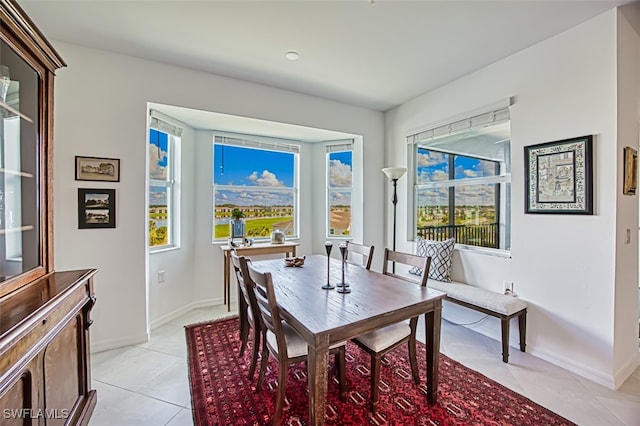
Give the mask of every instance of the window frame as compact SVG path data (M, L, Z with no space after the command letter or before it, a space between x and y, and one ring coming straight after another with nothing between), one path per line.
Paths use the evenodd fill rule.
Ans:
M444 155L448 163L448 179L418 183L417 178L418 167L413 167L414 189L414 207L413 211L414 217L413 238L418 239L418 193L423 189L436 188L448 188L447 200L449 215L449 223L440 226L456 226L456 188L477 185L494 185L494 193L495 223L498 228L498 236L497 241L498 247L491 247L466 244L456 242L457 245L478 249L509 251L509 248L500 248L500 224L508 221L502 219L502 215L505 209L502 205L502 200L501 196L502 192L500 184L506 183L510 183L510 174L504 173L500 173L501 162L496 160L469 155L428 148L415 144L414 147L414 159L418 155L420 150L424 150ZM456 178L455 160L458 157L494 163L495 171L494 175L469 178ZM413 164L417 164L417 159L415 159Z
M149 215L151 207L150 200L151 189L155 187L158 188L166 188L167 194L167 243L160 245L152 245L149 240L147 244L150 253L155 253L180 248L178 227L179 221L178 213L179 209L178 184L176 177L179 167L178 162L180 157L179 152L181 137L172 134L160 128L162 126L155 126L150 124L148 127L148 147L151 143L151 130L167 135L167 176L165 180L152 178L148 170L147 175L147 186L149 195L147 199L148 206L147 211L147 238L149 239L149 227L148 223L151 219Z
M293 229L291 234L286 235L286 239L298 239L300 227L299 223L300 211L300 189L299 172L301 143L298 141L260 136L239 134L233 134L221 132L212 132L212 162L211 166L212 200L212 221L211 244L227 244L229 237L215 238L216 214L216 191L223 190L262 192L266 193L279 192L291 194L293 205ZM258 186L215 184L215 153L216 145L222 145L232 147L277 152L293 154L293 187ZM247 234L247 238L251 238L257 242L263 242L270 241L271 236L252 237ZM221 143L217 142L217 138L234 141Z
M354 180L353 162L354 156L353 143L351 143L348 149L345 144L335 145L327 145L327 150L325 159L326 171L326 219L325 230L326 238L351 240L353 237L353 202ZM341 235L331 234L331 197L332 193L344 193L349 192L350 206L350 213L349 234L345 235ZM331 177L330 155L336 153L344 153L349 152L351 156L351 185L348 187L331 187L330 183ZM331 149L334 147L339 147L345 147L345 149Z
M500 228L500 240L497 246L502 248L492 248L456 243L456 250L471 251L476 253L511 258L512 232L512 218L511 155L511 126L510 107L515 103L515 98L511 97L501 101L443 120L438 121L406 134L408 166L409 170L407 190L407 240L416 242L417 236L417 214L418 210L417 191L417 147L429 149L429 144L437 141L441 146L444 137L462 139L463 134L483 128L490 128L494 126L507 125L509 129L509 139L500 162L505 164L504 171L497 176L478 178L458 179L461 186L476 183L487 183L493 180L495 184L501 186L500 208L503 214L503 220L497 224ZM476 157L482 160L495 160L495 158L482 158L482 156L456 151L460 155L470 157Z

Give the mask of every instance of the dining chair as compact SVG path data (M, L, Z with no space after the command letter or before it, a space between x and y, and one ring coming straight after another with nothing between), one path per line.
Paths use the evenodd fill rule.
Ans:
M254 269L253 265L240 256L241 269L248 271L245 275L254 287L256 297L266 331L266 347L263 347L259 377L256 391L260 391L266 369L267 362L270 354L275 358L278 363L279 372L278 377L278 389L275 406L273 424L278 426L280 419L285 393L288 369L289 365L307 360L308 344L298 333L281 318L280 312L276 299L271 272L263 273ZM330 346L329 353L335 355L335 365L337 369L340 393L340 399L344 402L346 398L345 389L346 385L345 362L345 341Z
M231 250L231 259L242 298L240 304L240 337L241 341L240 356L243 355L249 340L249 331L253 329L253 341L251 362L249 370L249 378L253 379L256 367L261 339L264 347L265 344L264 333L265 333L260 312L254 290L251 281L243 278L247 275L242 271L240 259L235 250ZM251 262L250 258L245 258L246 264Z
M414 382L419 386L419 374L416 356L416 332L418 317L380 328L360 336L352 341L371 356L371 375L370 408L372 412L376 413L379 397L379 388L381 361L384 355L395 349L404 343L408 341L409 358ZM390 250L385 247L383 269L382 273L388 275L426 287L431 258ZM422 274L419 281L406 276L393 273L388 270L388 262L400 263L408 266L422 268Z
M362 260L360 264L365 266L366 269L369 270L371 266L373 255L374 250L374 246L365 246L365 245L348 241L347 244L347 253L348 257L352 252L358 254L362 256ZM351 264L356 262L350 261Z

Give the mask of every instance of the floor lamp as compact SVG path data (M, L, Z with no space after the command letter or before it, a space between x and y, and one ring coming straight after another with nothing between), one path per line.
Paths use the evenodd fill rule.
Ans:
M396 251L396 219L397 195L397 181L406 173L407 169L402 167L389 167L387 168L383 168L382 171L393 183L393 196L392 200L393 206L393 250ZM393 262L392 267L392 272L395 273L395 262Z

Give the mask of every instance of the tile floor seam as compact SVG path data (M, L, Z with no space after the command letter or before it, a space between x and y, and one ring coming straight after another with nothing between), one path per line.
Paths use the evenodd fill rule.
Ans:
M188 408L185 406L168 401L152 396L129 389L116 385L101 380L93 379L91 381L96 381L109 386L113 387L144 397L166 404L179 408Z

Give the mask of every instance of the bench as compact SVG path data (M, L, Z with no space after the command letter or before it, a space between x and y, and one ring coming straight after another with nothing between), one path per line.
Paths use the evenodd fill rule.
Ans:
M501 320L502 352L503 362L508 363L509 351L509 336L510 320L515 317L518 317L519 327L520 350L525 353L527 303L524 301L515 297L498 293L488 290L470 285L457 282L452 282L448 283L429 279L427 286L446 293L446 300L500 319Z

